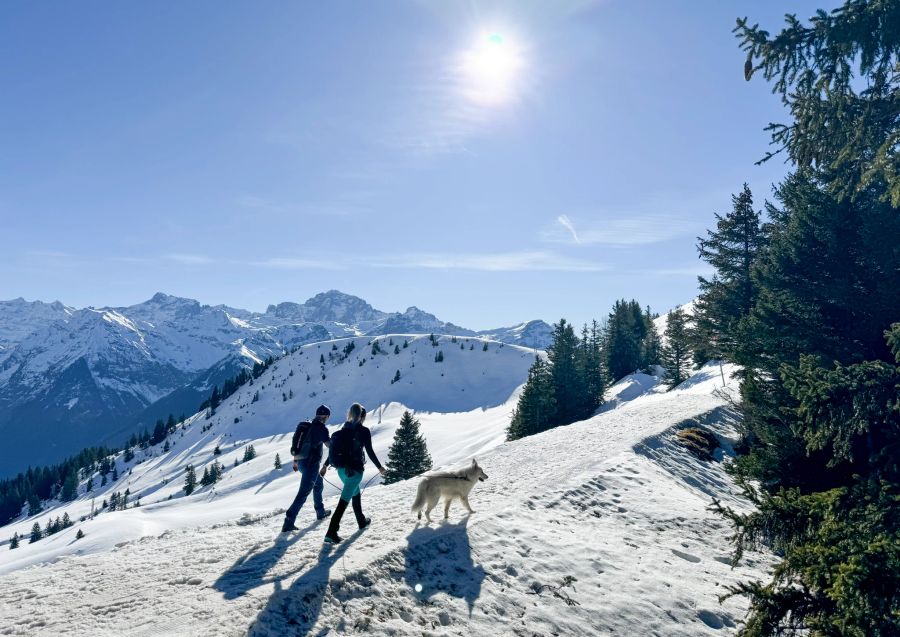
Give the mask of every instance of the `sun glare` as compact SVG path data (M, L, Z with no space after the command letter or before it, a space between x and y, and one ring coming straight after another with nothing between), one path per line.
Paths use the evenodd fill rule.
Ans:
M481 33L471 47L463 53L461 61L462 89L468 99L480 105L491 106L500 106L514 101L518 94L521 82L521 74L525 63L521 50L513 40L497 32Z

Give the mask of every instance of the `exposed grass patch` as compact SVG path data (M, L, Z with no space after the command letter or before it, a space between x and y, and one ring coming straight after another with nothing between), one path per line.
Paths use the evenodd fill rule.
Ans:
M709 461L713 459L713 453L720 445L718 439L710 431L697 427L689 427L676 432L677 441L700 459Z

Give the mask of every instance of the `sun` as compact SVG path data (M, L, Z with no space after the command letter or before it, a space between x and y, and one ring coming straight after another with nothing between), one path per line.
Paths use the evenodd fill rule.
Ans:
M466 98L477 104L485 106L501 106L516 100L521 86L521 76L525 65L525 61L521 49L514 40L498 32L492 31L479 34L470 48L463 52L460 65L461 87Z

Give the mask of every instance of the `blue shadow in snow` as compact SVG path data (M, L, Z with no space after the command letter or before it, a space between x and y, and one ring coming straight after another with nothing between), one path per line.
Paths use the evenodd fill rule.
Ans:
M307 532L319 525L314 523L290 535L280 534L269 548L258 551L260 544L254 546L219 577L213 585L214 589L224 594L225 599L234 599L244 594L248 591L272 580L266 578L266 573L282 558L289 547L295 543Z
M473 564L472 553L467 531L468 515L461 522L454 524L446 523L436 526L422 526L418 524L407 538L407 546L403 551L405 559L405 581L419 600L426 601L439 592L466 600L471 615L475 600L479 597L485 574L483 566Z

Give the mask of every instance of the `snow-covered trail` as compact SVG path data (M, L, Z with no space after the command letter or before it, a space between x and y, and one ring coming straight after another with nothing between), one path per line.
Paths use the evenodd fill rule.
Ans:
M448 523L421 526L409 512L417 481L367 489L362 499L373 526L357 533L351 512L344 519L345 542L333 549L322 545L325 525L312 523L308 504L297 523L304 531L287 537L278 534L282 516L276 514L199 529L178 530L126 543L110 551L10 573L0 584L0 634L159 635L221 635L420 634L710 635L732 626L743 610L737 599L720 608L716 599L725 586L756 570L753 565L729 570L725 524L708 511L709 489L730 498L719 464L703 464L675 448L665 451L666 430L688 419L705 418L713 427L725 401L713 394L713 374L678 392L645 395L586 421L496 448L479 460L490 479L476 486L470 499L477 512L466 518L455 503ZM577 579L556 592L543 586L559 586L567 575ZM671 460L661 465L660 454Z

